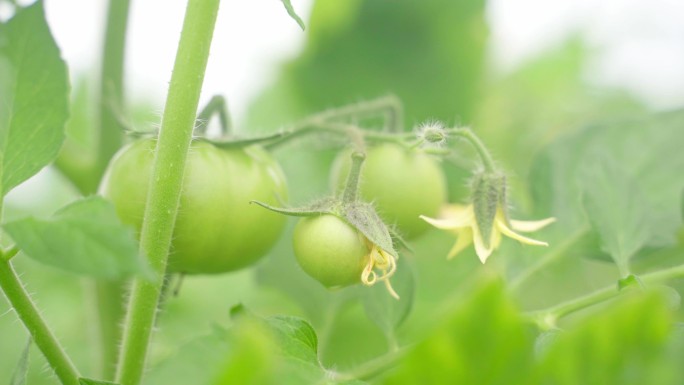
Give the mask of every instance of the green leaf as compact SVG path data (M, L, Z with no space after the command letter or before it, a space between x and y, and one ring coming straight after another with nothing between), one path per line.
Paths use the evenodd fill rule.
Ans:
M29 367L29 356L30 348L32 344L32 340L33 339L29 338L17 364L16 368L14 372L11 380L10 385L25 385L28 371Z
M121 223L112 204L100 197L92 196L75 202L62 208L51 219L36 219L31 217L8 223L2 227L7 232L26 255L44 264L64 269L71 272L107 279L117 279L134 274L141 274L148 277L152 274L146 262L138 253L138 248L133 229Z
M283 356L295 358L311 363L318 364L317 351L317 345L318 343L316 334L312 326L306 321L300 318L289 316L273 316L266 319L266 322L273 333L278 345L281 349L281 353Z
M476 291L472 297L457 310L444 325L430 330L430 336L414 348L387 379L383 384L444 384L511 385L527 385L532 383L533 365L533 340L517 309L505 295L501 283L497 281L487 283Z
M632 257L648 240L650 236L647 201L638 183L616 162L608 157L594 156L590 162L590 166L580 171L580 176L584 189L584 196L583 200L587 215L601 238L601 250L611 255L623 274L629 273L629 261Z
M388 339L395 339L395 330L399 327L409 314L412 308L414 299L415 282L414 273L412 267L407 260L405 258L397 260L397 269L395 273L391 278L392 286L399 296L399 300L387 295L387 291L384 285L379 284L366 288L361 292L364 309L369 319L373 322L387 335Z
M563 239L569 234L587 225L588 215L600 238L600 242L606 250L624 257L640 246L651 247L671 246L676 243L676 232L683 226L679 208L684 179L677 177L684 168L684 154L680 144L684 142L684 110L655 114L648 117L593 125L558 140L546 148L536 159L529 178L538 215L555 216L559 221L547 231L550 241ZM619 240L620 234L637 238ZM629 222L619 223L621 217Z
M118 385L117 383L105 381L89 379L85 378L79 378L79 384L82 385Z
M557 337L541 365L542 383L561 385L589 384L614 385L668 384L662 381L661 373L666 344L671 328L671 315L661 295L653 293L629 296L607 310L587 318Z
M179 377L194 384L221 385L277 384L288 385L314 384L327 385L345 384L350 385L364 385L359 381L337 381L332 379L332 373L321 366L317 357L317 337L312 327L305 321L296 317L282 316L274 316L264 319L251 315L237 319L232 328L226 329L217 326L210 335L198 338L179 349L178 353L152 368L145 381L150 385L176 383Z
M31 6L19 9L14 17L6 23L0 25L0 108L0 196L4 195L14 187L26 180L55 159L64 139L64 125L68 115L68 74L66 64L61 60L59 50L51 34L45 19L43 1L38 1Z
M290 0L282 0L282 2L286 9L289 16L297 22L297 23L304 32L305 29L305 25L303 21L297 14L293 8Z

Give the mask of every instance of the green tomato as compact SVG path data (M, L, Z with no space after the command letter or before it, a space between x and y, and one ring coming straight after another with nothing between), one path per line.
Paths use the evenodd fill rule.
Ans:
M287 191L284 174L278 164L261 147L253 146L243 148L221 149L207 142L193 141L190 147L167 271L194 274L213 274L236 270L252 264L267 253L280 236L285 224L285 218L255 205L248 204L252 199L272 204L278 204L278 199L286 199ZM111 162L100 187L100 193L113 201L119 215L124 222L132 225L139 231L141 227L152 168L153 156L156 139L143 139L134 142L120 150Z
M304 218L299 221L295 228L293 236L293 243L295 255L300 265L305 272L328 288L343 287L361 282L361 275L364 268L368 263L369 251L365 237L353 227L337 216L327 214L318 216Z
M419 150L405 148L397 144L385 143L368 149L363 167L361 171L360 188L361 197L366 201L373 202L381 218L390 226L395 226L404 238L413 238L425 232L430 226L418 217L422 215L436 217L447 198L446 179L438 163L429 155ZM351 163L350 153L343 150L334 162L331 178L336 191L341 191L344 187Z

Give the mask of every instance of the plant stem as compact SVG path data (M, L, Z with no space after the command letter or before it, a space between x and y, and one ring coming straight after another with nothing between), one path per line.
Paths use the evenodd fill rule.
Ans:
M109 0L101 66L99 97L99 129L98 148L96 166L96 181L100 178L114 153L120 148L123 141L123 130L119 123L124 104L124 86L123 82L126 34L130 0Z
M354 203L357 198L359 187L359 182L361 171L365 158L365 154L355 151L351 154L352 162L349 173L347 177L345 188L344 188L342 201L345 203Z
M120 385L139 385L143 373L146 355L157 309L176 216L180 198L184 170L192 133L220 0L189 0L184 21L154 158L152 175L141 233L141 252L146 255L158 278L151 282L138 279L134 282L125 324L124 335L117 376Z
M553 319L558 319L578 311L618 296L620 294L617 284L602 288L581 297L553 306L549 308L528 313L529 316L537 319L550 317ZM642 282L646 284L653 284L662 283L672 279L680 278L684 278L684 264L672 267L639 276Z
M98 109L99 115L99 131L97 156L91 172L89 191L84 191L85 194L94 193L110 159L123 143L123 130L119 123L124 104L124 70L126 34L130 4L130 0L109 0L105 33L101 61ZM99 372L104 379L110 380L114 378L121 334L121 324L124 314L124 305L123 301L126 281L105 282L95 281L94 286L95 301L98 324L98 336L100 344Z
M28 330L36 344L42 352L54 372L62 384L67 385L78 385L80 376L77 370L41 316L16 274L10 262L3 257L0 260L0 286L6 297L25 326Z
M448 133L461 137L467 140L474 148L478 153L482 161L486 171L490 172L494 172L496 170L493 159L490 153L486 147L480 139L468 128L456 128L448 130L447 129Z

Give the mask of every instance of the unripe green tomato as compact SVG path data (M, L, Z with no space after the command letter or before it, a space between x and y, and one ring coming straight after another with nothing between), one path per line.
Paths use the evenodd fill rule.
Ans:
M419 150L405 148L397 144L386 143L369 148L361 171L360 192L363 199L374 203L379 214L388 225L395 225L404 238L413 238L425 232L430 226L418 217L421 215L436 217L447 198L446 179L440 166L431 156ZM331 178L336 191L341 191L344 187L351 163L351 159L348 151L342 151L333 164Z
M284 174L272 157L260 147L252 146L243 148L221 149L207 142L193 141L188 154L179 209L175 225L167 271L194 274L213 274L236 270L252 264L267 253L280 236L285 224L285 217L248 203L253 199L272 204L279 204L278 199L287 199L287 191ZM121 149L111 161L100 188L100 193L113 202L120 218L140 231L152 168L155 139L140 139Z
M327 214L323 215L303 218L299 221L294 230L293 239L294 252L298 262L305 272L328 288L341 287L359 283L363 269L368 264L369 252L364 236L345 221L333 215Z

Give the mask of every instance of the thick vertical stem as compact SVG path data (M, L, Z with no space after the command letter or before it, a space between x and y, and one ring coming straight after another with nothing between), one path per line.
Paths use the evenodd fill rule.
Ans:
M157 274L157 279L152 282L140 280L135 281L132 291L125 324L123 341L117 376L120 385L138 385L141 379L164 276L172 234L180 197L183 175L194 123L219 4L219 0L189 0L171 80L155 155L146 208L141 234L141 251L146 255Z
M97 156L92 175L93 187L88 193L94 192L99 180L104 172L111 157L120 147L123 141L123 131L117 116L123 110L124 102L124 71L126 34L130 4L130 0L110 0L107 15L106 27L103 45L100 79L99 102L99 132ZM99 371L103 378L110 380L114 378L121 334L121 323L124 316L124 299L125 282L120 281L108 282L98 282L94 282L94 289L98 326L98 336L100 343Z
M79 385L79 373L60 345L56 338L48 327L24 288L12 267L11 263L3 257L0 257L0 286L6 297L17 314L31 335L36 344L42 352L52 369L63 385Z

